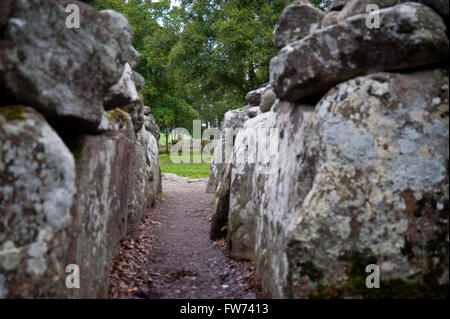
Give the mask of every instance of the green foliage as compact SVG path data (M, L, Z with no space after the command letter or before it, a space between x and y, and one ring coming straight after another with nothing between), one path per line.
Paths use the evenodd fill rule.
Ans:
M0 114L7 120L23 120L25 119L24 114L26 111L26 107L22 105L12 105L14 106L9 106L0 108Z
M168 131L177 127L191 128L193 119L200 119L217 127L228 110L243 106L246 93L269 81L269 61L278 53L273 43L273 31L285 6L291 4L292 0L180 0L180 6L171 6L170 0L161 0L157 2L150 0L94 0L93 5L99 9L112 9L122 13L126 16L134 33L133 43L142 58L137 70L146 80L146 86L139 92L144 96L145 104L152 106L152 112L162 131ZM330 0L310 0L314 5L324 10L329 6Z
M181 7L185 14L185 26L180 34L179 40L171 50L169 58L169 65L177 82L187 94L189 103L193 105L207 122L218 124L226 111L242 106L247 92L258 87L269 80L269 61L277 52L273 42L273 31L285 6L290 3L290 0L275 0L269 1L249 0L245 1L239 0L184 0Z
M253 0L180 0L180 6L171 7L169 0L154 2L150 0L95 0L93 5L100 9L108 8L121 12L127 17L134 32L134 45L141 57L141 63L136 70L146 78L146 85L141 91L146 104L150 106L157 122L163 131L177 127L191 128L193 119L199 118L213 126L219 125L226 111L240 107L244 104L245 94L269 80L269 61L277 52L273 43L273 32L283 8L292 0L271 0L267 1Z
M330 5L332 0L310 0L311 3L315 6L323 11L327 11L329 6Z
M167 128L184 127L189 128L192 124L192 120L199 118L199 114L186 100L183 93L175 84L172 71L168 68L168 56L173 46L177 43L182 24L182 14L178 8L171 9L170 0L165 0L154 2L147 0L95 0L92 5L99 9L112 9L122 13L127 18L134 33L133 44L141 56L141 62L136 70L146 78L146 85L140 92L143 96L146 104L151 105L153 114L158 124L163 131Z

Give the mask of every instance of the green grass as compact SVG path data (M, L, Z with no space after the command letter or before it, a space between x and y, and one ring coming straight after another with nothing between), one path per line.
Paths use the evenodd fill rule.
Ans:
M192 154L191 152L190 156L184 155L180 157L185 161L190 161L187 163L174 163L171 161L170 154L160 154L159 159L160 166L163 173L170 173L178 175L178 176L194 178L206 178L209 176L210 168L210 162L194 163L193 162L194 159L198 160L199 158L201 161L202 157L201 154Z
M160 133L160 137L159 142L160 145L165 145L166 141L165 133ZM169 144L173 143L172 142L172 136L170 133L168 139ZM188 135L184 135L183 138L187 139L191 139L192 137Z

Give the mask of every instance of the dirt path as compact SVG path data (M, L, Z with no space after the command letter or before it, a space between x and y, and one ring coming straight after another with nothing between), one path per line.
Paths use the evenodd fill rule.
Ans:
M158 199L154 209L149 211L140 229L141 233L137 241L126 241L122 244L121 253L113 262L111 281L110 298L180 298L193 299L200 298L204 299L215 298L257 298L251 283L252 268L250 263L238 262L227 257L222 242L214 242L209 239L209 228L211 213L212 194L205 194L206 180L193 180L170 175L163 178L163 188L165 197Z

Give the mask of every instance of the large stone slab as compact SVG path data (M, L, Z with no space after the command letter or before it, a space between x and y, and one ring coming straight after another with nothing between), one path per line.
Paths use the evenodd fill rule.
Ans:
M260 284L266 297L292 298L393 297L411 298L416 297L440 298L448 295L448 207L449 203L448 150L449 123L448 116L448 78L442 69L403 74L397 73L378 73L344 82L328 93L314 109L310 106L280 101L272 108L276 115L266 120L266 125L277 129L279 133L277 168L273 174L263 175L257 173L259 163L269 160L263 151L255 166L238 165L232 172L230 221L236 219L237 223L229 223L233 249L248 251L246 244L249 237L239 230L256 228L254 257L255 277ZM381 289L368 290L365 285L365 266L375 264L381 268ZM239 137L235 150L245 149L246 143ZM254 211L251 218L239 215L239 211L245 212ZM255 205L248 211L245 205Z
M311 131L320 138L315 164L314 179L309 193L297 209L287 235L287 259L292 282L291 291L293 297L374 297L431 298L448 296L448 207L449 203L448 148L449 127L448 120L448 78L441 69L406 74L380 73L344 82L325 96L317 106ZM369 290L365 287L366 267L370 264L379 265L381 272L381 288Z
M239 228L244 229L254 229L253 223L256 223L255 245L254 249L255 277L263 289L264 296L274 298L290 298L290 280L289 265L286 256L286 240L290 224L298 212L298 208L311 189L314 177L315 166L315 159L313 151L318 144L317 136L313 135L311 131L311 121L314 116L314 107L309 105L295 104L279 101L273 108L275 116L269 117L266 126L275 129L278 135L277 157L273 158L273 154L269 152L261 152L253 179L253 202L257 205L249 226L244 223ZM259 163L271 162L275 170L269 174L260 174ZM245 218L240 221L245 222Z
M147 164L143 146L137 140L131 118L129 114L118 108L108 111L107 114L109 121L109 129L113 131L120 132L133 144L133 153L129 155L131 162L131 172L128 177L130 186L128 192L128 211L126 221L126 237L131 239L136 237L140 223L148 206L146 198L146 193L148 190L148 184L145 173Z
M111 11L98 12L83 2L69 0L53 1L42 0L16 1L7 0L0 3L1 16L0 23L0 91L7 96L7 100L31 105L46 117L53 125L65 128L69 127L81 131L97 131L100 123L103 110L103 97L108 88L117 82L121 76L124 64L129 63L133 68L139 61L137 53L131 45L131 32L127 21L121 14ZM80 7L81 24L79 29L70 29L66 27L66 19L68 15L65 10L68 4L76 4Z
M247 120L256 116L260 112L259 107L252 107L229 111L225 115L220 138L214 150L214 154L211 162L210 175L207 187L207 192L215 192L215 199L211 224L210 236L213 239L224 237L226 233L222 227L227 226L229 209L230 182L233 159L233 146L234 138Z
M22 106L0 107L0 298L48 298L56 296L67 297L69 291L65 286L65 269L68 262L68 243L72 238L70 227L72 219L71 210L75 192L75 166L72 154L61 139L40 114L30 108Z
M158 191L158 186L160 182L159 161L159 150L157 141L153 134L145 129L143 126L137 136L137 141L142 145L144 152L146 160L146 166L145 164L146 172L146 180L149 185L149 187L145 194L144 198L148 203L149 206L153 205L155 199Z
M269 157L278 154L278 148L276 154L271 154L268 146L266 142L270 142L270 135L274 120L275 114L274 112L260 114L254 118L247 120L244 124L242 129L237 133L234 148L234 154L231 172L228 223L228 233L227 240L230 253L234 258L241 259L252 260L254 256L256 236L257 236L258 214L260 199L259 188L268 177L260 171L261 165L260 158L265 158L274 161Z
M225 142L229 143L230 141L226 140L225 130L232 131L237 130L242 127L245 121L256 116L260 112L258 107L254 107L248 108L244 108L230 111L225 114L222 126L221 135L214 151L214 154L211 161L210 174L207 186L207 192L212 193L216 192L221 183L224 173L226 165L232 163L232 154L225 154Z
M271 60L271 81L279 98L289 101L297 101L303 98L321 94L337 84L359 75L380 70L398 70L409 69L446 61L448 53L448 40L444 22L432 9L416 3L408 3L380 10L381 28L367 29L365 15L356 15L329 27L316 32L310 36L286 46L280 51L279 55Z
M75 198L73 210L74 222L72 231L73 239L71 250L71 263L79 265L81 287L73 292L73 297L82 298L106 298L109 286L109 273L111 260L118 253L120 241L125 238L127 231L128 203L131 186L134 152L134 143L120 132L111 131L101 135L83 135L73 140L72 148L76 161L76 185L78 191Z
M159 151L155 137L143 126L136 136L134 130L131 115L118 108L113 110L108 111L107 114L109 121L109 131L121 132L133 145L133 153L129 155L131 162L131 172L129 176L128 204L127 225L126 229L128 238L135 238L138 233L140 223L145 214L146 210L152 206L155 200L160 182L158 157Z

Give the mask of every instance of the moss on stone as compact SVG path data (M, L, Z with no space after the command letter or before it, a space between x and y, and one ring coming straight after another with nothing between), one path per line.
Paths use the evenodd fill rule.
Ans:
M9 121L14 120L24 120L25 118L24 114L26 111L26 107L22 105L14 105L10 106L0 107L0 113L5 119Z
M309 261L301 263L300 264L300 275L309 277L310 280L314 282L319 282L323 279L324 275L322 270L315 266L313 262Z
M128 113L119 108L116 108L112 110L106 112L108 118L110 122L117 123L117 124L126 125L129 117Z
M438 271L429 267L430 273L426 274L421 282L417 282L400 278L395 278L386 280L381 277L380 284L380 288L376 288L370 289L366 287L366 279L368 275L365 271L365 267L370 264L377 264L377 259L369 254L351 252L347 254L344 258L347 262L347 269L346 274L348 278L346 287L320 287L314 295L323 298L333 298L337 296L363 297L369 299L425 299L448 298L448 285L439 285L437 279L443 272L442 268ZM442 263L437 264L442 266Z
M438 278L443 275L444 271L443 267L444 263L440 260L433 263L431 257L429 267L430 270L428 274L424 275L423 280L419 282L400 278L396 278L385 280L381 278L380 283L380 288L376 288L370 289L366 287L366 279L368 275L365 271L366 266L370 264L376 264L376 258L369 254L350 252L352 253L346 253L342 259L347 262L347 267L346 274L348 278L346 283L342 286L328 286L320 283L323 276L319 269L311 262L302 263L301 275L309 277L312 281L317 282L317 286L315 290L309 294L309 298L314 299L340 299L346 297L373 299L433 299L448 298L449 284L439 285ZM443 241L436 241L435 244L445 242Z
M308 296L311 299L343 299L345 296L345 289L340 287L335 287L318 285L318 288Z

